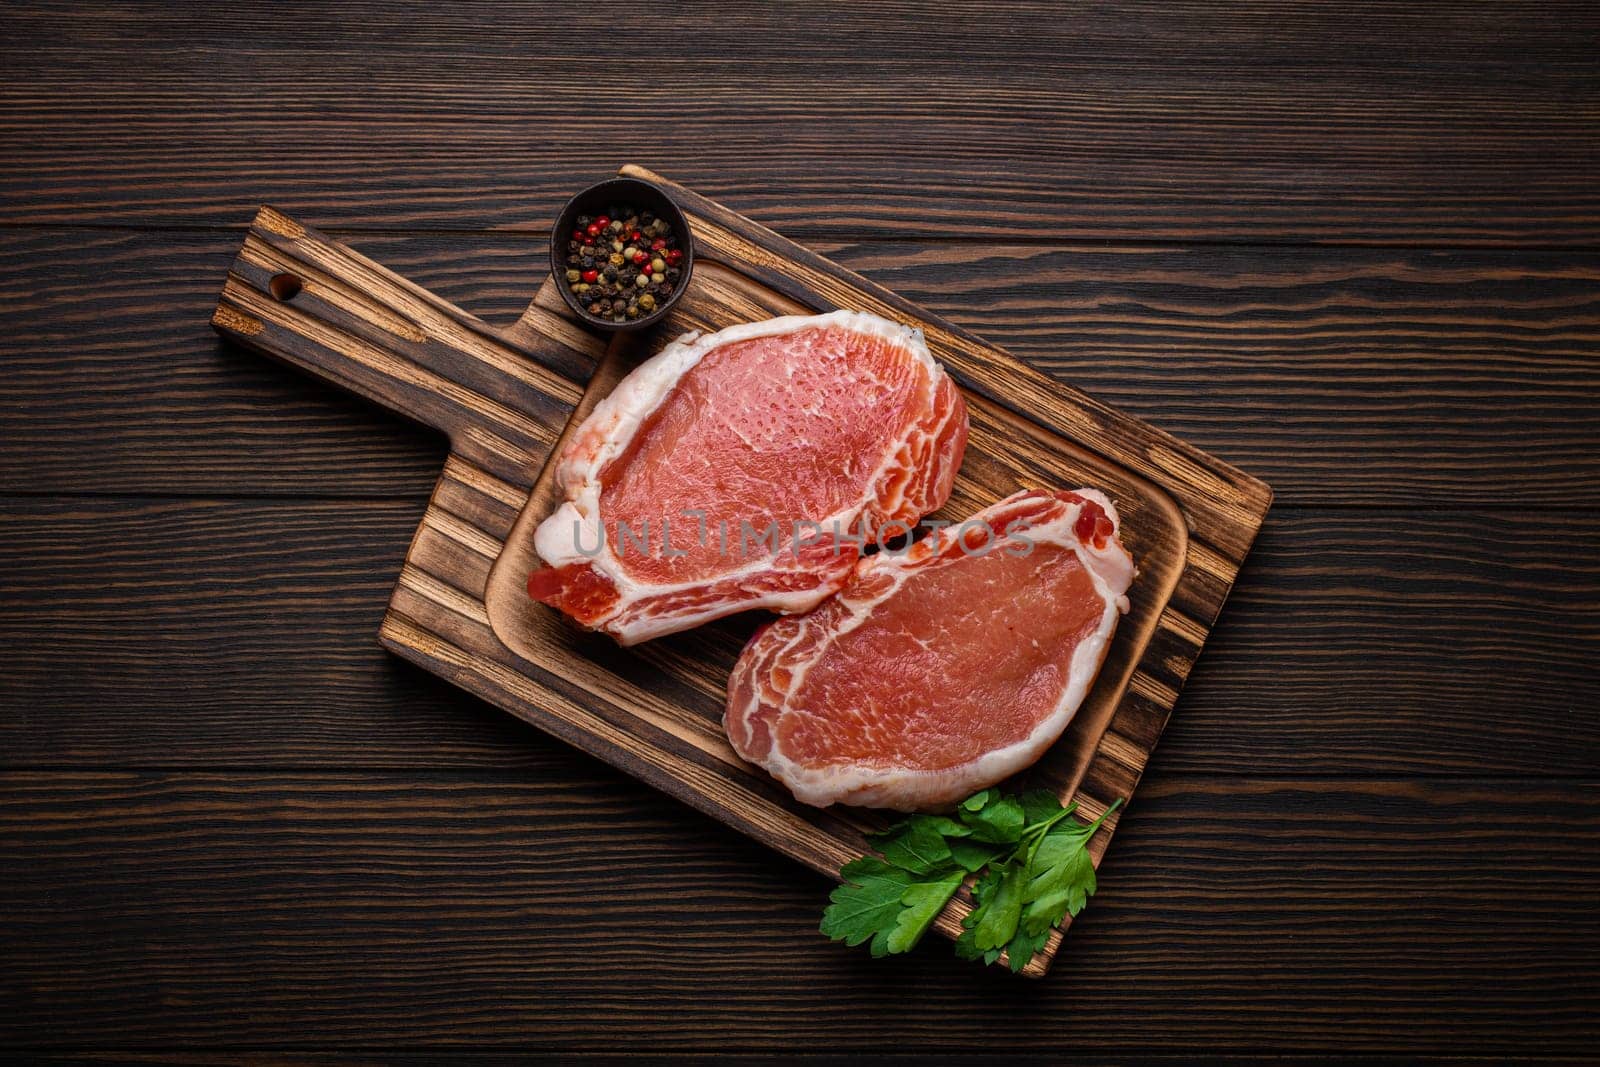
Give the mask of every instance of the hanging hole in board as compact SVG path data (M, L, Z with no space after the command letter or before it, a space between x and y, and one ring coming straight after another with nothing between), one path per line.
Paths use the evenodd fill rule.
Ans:
M271 293L277 300L286 302L291 300L303 290L303 282L301 278L293 273L283 272L274 275L269 281L268 286Z

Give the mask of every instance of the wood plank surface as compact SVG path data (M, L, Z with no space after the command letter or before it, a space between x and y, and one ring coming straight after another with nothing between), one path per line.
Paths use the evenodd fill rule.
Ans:
M1015 1052L1107 1062L1186 1063L1221 1052L1270 1063L1589 1062L1600 1039L1596 845L1600 329L1594 249L1600 246L1600 9L1589 3L950 5L680 5L652 14L675 49L672 74L639 85L635 65L593 47L616 29L614 11L534 5L236 4L8 3L0 29L0 768L0 1048L39 1060L519 1062L530 1051L866 1051L881 1059ZM872 963L813 933L822 880L381 652L371 632L444 455L443 441L214 340L205 318L255 205L273 200L494 324L515 319L543 268L542 231L563 197L639 157L1108 401L1268 479L1279 503L1188 686L1073 941L1097 973L1062 966L1042 985L959 966L930 944L910 960ZM630 83L595 107L594 84Z
M1600 506L1600 454L1592 440L1600 405L1600 263L1581 253L1472 251L1447 253L1340 249L1005 247L871 243L822 245L819 250L1079 387L1269 480L1281 505ZM239 243L234 234L33 229L13 232L0 249L0 318L5 324L8 372L0 380L0 488L9 491L415 496L430 490L444 453L439 441L330 388L309 386L254 357L216 342L207 325L217 285ZM545 272L543 241L506 235L405 237L361 234L357 249L495 324L514 321Z
M381 652L373 638L424 502L279 501L14 498L0 501L0 644L12 651L3 684L6 703L29 714L0 717L0 752L5 766L512 768L539 764L568 750ZM1600 596L1600 513L1537 515L1276 510L1185 693L1156 761L1160 773L1277 774L1325 773L1591 775L1600 761L1600 682L1590 670Z
M690 6L673 10L671 65L641 79L635 57L595 47L616 32L612 11L484 3L402 14L376 2L302 9L289 18L269 6L234 2L199 7L8 5L0 62L9 73L0 120L0 222L235 223L264 201L328 225L542 229L571 190L610 172L623 151L800 239L857 233L1158 240L1594 245L1600 240L1594 47L1600 16L1590 2L1290 5L1260 1L1241 5L1132 3L1114 9L1029 3L997 11L948 5Z
M0 974L0 1036L26 1046L85 1044L280 1048L399 1043L656 1053L703 1049L709 1032L727 1049L990 1052L1002 1032L1009 1052L1208 1048L1425 1052L1470 1045L1478 1055L1586 1052L1600 931L1592 905L1600 809L1595 783L1152 777L1105 864L1102 893L1071 934L1076 965L1035 984L961 964L933 941L902 961L844 955L814 931L825 880L795 869L776 878L766 850L708 822L686 836L683 813L638 784L554 766L509 774L7 774L0 778L0 884L8 901L7 967ZM838 983L850 989L850 1011L813 1010Z

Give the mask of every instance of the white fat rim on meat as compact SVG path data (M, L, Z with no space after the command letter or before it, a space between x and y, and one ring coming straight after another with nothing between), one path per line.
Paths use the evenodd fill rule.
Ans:
M1075 503L1057 520L1027 529L1026 536L1035 543L1052 543L1076 552L1104 605L1099 626L1075 648L1069 667L1068 683L1056 705L1024 739L959 766L936 770L850 766L819 769L802 766L786 758L775 742L762 766L789 787L799 801L821 807L842 801L859 806L891 806L903 810L954 802L1031 766L1068 726L1093 683L1120 615L1129 609L1126 593L1135 575L1134 563L1118 540L1120 521L1114 505L1101 491L1084 488L1073 492L1099 505L1111 520L1115 531L1103 549L1081 544L1073 528L1084 506ZM858 627L876 605L894 595L914 569L906 569L901 558L878 556L862 561L861 569L898 571L890 591L859 603L844 600L852 615L836 629L805 664L794 670L788 693L798 691L811 665L819 661L835 638ZM773 726L774 734L783 717L794 712L784 707ZM740 712L746 716L756 709L749 705Z
M538 557L551 567L587 563L610 580L621 595L615 615L642 598L703 587L704 582L663 584L641 583L623 572L610 546L598 554L580 552L578 545L598 545L601 534L600 472L627 448L641 427L673 391L680 379L710 352L730 343L832 326L880 338L903 349L926 368L935 387L944 373L930 354L921 331L868 313L843 310L817 316L786 316L736 325L706 336L693 331L679 337L623 378L609 395L598 403L572 440L600 438L601 446L582 456L561 456L555 476L565 502L536 528L534 543ZM772 593L739 602L733 611L763 608L796 614L817 606L832 590L824 589ZM638 620L615 633L620 644L629 645L686 628L683 614ZM847 529L868 502L884 467L879 466L860 501L818 521L821 529L831 529L834 521ZM755 559L744 567L718 575L716 580L736 579L771 569L770 559ZM694 617L705 622L730 612L710 608ZM889 448L883 463L889 463L897 449Z

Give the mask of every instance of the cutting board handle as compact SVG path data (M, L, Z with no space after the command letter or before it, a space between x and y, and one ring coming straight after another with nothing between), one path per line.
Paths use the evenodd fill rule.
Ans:
M601 342L572 323L550 314L500 331L333 240L265 206L258 213L231 268L212 320L218 332L242 345L292 365L448 435L454 453L515 484L531 484L583 390Z

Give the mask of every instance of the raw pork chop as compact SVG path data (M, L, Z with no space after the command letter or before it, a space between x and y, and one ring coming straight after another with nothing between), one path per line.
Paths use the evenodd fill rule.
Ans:
M780 619L758 632L743 652L730 678L725 726L735 751L781 779L801 801L821 807L837 802L910 811L948 806L1034 763L1066 728L1099 670L1136 569L1120 542L1117 512L1102 492L1083 488L1075 492L1021 491L957 526L938 531L899 556L885 552L862 559L842 592L808 615Z
M787 317L731 327L709 336L685 335L630 373L586 419L560 458L555 479L565 502L536 529L535 548L545 567L529 575L529 594L628 645L754 607L796 613L813 607L843 585L862 551L852 532L874 539L887 523L890 537L946 501L965 447L968 423L964 401L915 330L863 313L842 311L815 317Z

